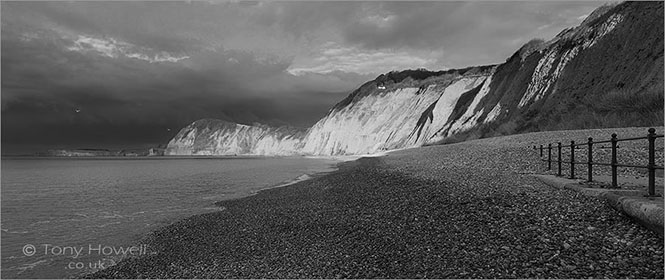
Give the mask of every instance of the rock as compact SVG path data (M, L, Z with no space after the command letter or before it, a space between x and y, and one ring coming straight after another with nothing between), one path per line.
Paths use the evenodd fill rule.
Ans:
M577 267L573 265L566 265L565 268L567 270L575 270Z

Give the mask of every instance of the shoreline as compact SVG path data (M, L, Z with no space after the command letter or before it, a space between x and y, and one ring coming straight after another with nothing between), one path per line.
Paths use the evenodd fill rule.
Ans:
M566 190L552 188L531 177L542 167L536 152L525 147L557 137L577 137L578 132L566 131L483 139L450 145L404 150L381 157L362 157L356 160L339 163L337 170L318 177L277 188L263 190L252 196L218 203L226 210L192 216L155 231L150 237L150 244L157 254L122 261L117 265L83 277L96 278L586 278L663 278L663 242L657 235L618 214L603 201Z
M256 195L263 191L286 187L299 183L311 180L339 171L341 166L347 166L352 165L353 162L366 158L382 157L387 155L391 152L402 150L403 149L398 149L394 150L389 150L371 154L355 155L327 156L298 156L292 158L296 158L300 157L310 159L326 160L335 161L329 164L329 170L315 171L301 174L295 178L291 179L256 190L252 191L246 196L236 197L218 201L214 203L215 206L222 207L218 204L231 200L237 200ZM254 159L259 158L274 158L276 157L262 156L257 157L250 157Z
M329 175L341 172L360 165L367 163L362 160L366 158L371 159L380 156L374 156L370 155L366 157L360 156L353 158L350 156L345 157L346 160L341 160L330 166L334 166L334 170L302 174L295 179L257 190L248 195L240 197L217 201L213 204L218 208L213 212L197 214L186 218L180 219L146 234L138 240L140 243L144 243L151 248L160 247L160 244L154 244L155 236L159 236L165 232L168 232L169 228L176 227L180 224L189 221L209 217L207 216L222 213L228 209L225 204L232 203L239 203L260 196L270 196L269 192L278 191L282 190L302 184L306 184ZM92 273L87 273L71 276L75 279L88 279L111 278L129 278L124 276L120 277L97 276L99 274L112 269L123 262L140 259L136 257L131 257L123 259L115 265ZM330 157L309 157L319 159L330 159ZM308 178L301 180L297 179L306 175ZM379 155L384 156L385 154Z
M3 162L3 170L33 170L42 174L69 174L82 168L98 171L89 174L107 174L104 170L113 168L112 177L130 177L117 186L113 185L115 195L105 192L104 177L90 176L86 182L99 181L103 183L88 187L71 180L48 179L34 184L47 190L58 182L73 182L67 186L77 186L90 192L89 199L82 200L75 196L68 196L57 200L68 202L61 205L77 205L77 207L45 207L42 216L34 215L34 221L21 223L15 214L2 229L9 225L9 230L22 229L21 235L3 236L7 251L3 251L3 274L12 277L68 277L82 270L63 269L58 262L65 258L55 256L21 274L20 270L9 270L4 268L24 266L38 257L22 258L21 246L35 241L27 236L37 236L42 240L59 233L57 242L68 245L81 241L75 237L85 235L93 241L122 246L135 244L154 231L191 216L221 210L214 204L220 200L249 195L250 191L291 182L304 174L312 174L316 172L334 170L335 162L302 158L281 158L258 160L190 160L184 161L156 160L152 162L103 160L85 161L66 160L57 162L37 160L33 162ZM98 205L78 202L112 200L116 202ZM7 172L8 179L19 178L15 172ZM7 189L12 191L15 187L9 179ZM76 190L76 187L68 187L62 191ZM59 224L71 225L81 228L64 227ZM45 243L54 243L53 238Z
M338 162L331 164L332 170L321 171L302 174L295 179L257 190L248 195L215 202L214 204L217 208L211 212L198 214L177 220L152 231L144 235L138 239L138 243L144 243L149 247L155 247L153 243L156 235L160 235L165 231L181 223L189 221L193 219L202 218L223 212L228 209L224 204L241 202L247 199L262 195L270 195L266 192L277 191L301 184L306 184L329 175L347 171L355 167L362 165L375 164L374 159L385 156L390 151L380 153L358 156L344 156L336 157L332 160L338 160ZM69 277L75 279L115 278L119 277L103 277L95 276L109 270L125 261L139 259L136 257L129 257L120 260L116 265L90 273L85 273ZM325 157L307 157L317 159L333 159L330 157ZM299 180L297 179L306 175L306 178ZM153 251L151 254L157 253Z
M339 170L339 165L346 162L326 157L314 158L314 159L325 160L330 160L325 170L317 170L303 173L295 178L286 180L275 184L269 185L260 189L250 191L245 193L239 192L240 196L227 198L212 202L211 206L204 208L210 211L172 220L170 222L139 236L133 239L133 244L144 244L149 248L153 247L151 241L155 234L168 228L182 221L205 215L222 212L227 209L220 204L230 201L242 200L259 194L262 192L285 187L315 179L337 171ZM280 158L278 157L252 156L247 157L232 156L228 158L224 157L207 157L201 158L191 157L169 158L172 159L253 159ZM103 270L70 275L67 279L83 279L88 278L93 274ZM118 158L51 158L56 159L74 160L79 159L96 160L116 159ZM127 259L137 258L134 256L128 256L113 262L116 264ZM145 157L143 158L129 158L132 159L163 159L166 157ZM284 158L307 159L307 157L283 157ZM149 255L155 251L148 249Z
M399 151L405 149L393 149L391 150L385 150L370 154L350 155L306 155L302 154L286 155L259 155L251 154L229 155L173 155L151 156L49 156L27 155L2 155L0 158L3 160L158 160L162 159L175 160L200 159L214 160L215 159L253 159L276 158L303 158L329 160L341 162L352 161L364 157L374 157L383 156L391 152Z
M276 184L267 186L256 190L250 191L247 195L243 196L226 199L221 200L214 203L215 206L220 207L220 209L225 209L221 204L227 201L238 200L257 195L258 194L264 191L281 188L287 187L296 184L319 178L339 170L339 166L346 163L346 161L338 161L340 162L330 163L329 166L330 170L315 171L311 172L304 173L300 175L295 178L286 180ZM317 159L328 159L326 158L314 158Z

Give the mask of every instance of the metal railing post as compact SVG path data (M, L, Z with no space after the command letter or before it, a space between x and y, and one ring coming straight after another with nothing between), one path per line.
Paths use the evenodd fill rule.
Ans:
M611 136L611 149L612 147L611 155L611 159L612 179L612 188L616 188L618 187L617 180L617 150L616 152L617 144L617 135L618 134L614 133Z
M592 173L592 167L593 153L592 151L593 139L594 138L590 137L588 139L588 167L588 182L590 182L593 180Z
M551 144L552 143L548 144L548 170L551 170Z
M648 196L655 196L655 142L656 136L654 128L649 128L647 137L648 143L648 177L649 175L648 182Z
M571 149L571 160L570 164L571 168L570 174L570 178L573 179L575 178L575 174L574 161L575 157L574 153L575 147L575 142L573 141L572 140L570 145Z
M557 144L558 150L558 176L561 176L562 174L562 153L561 155L562 150L562 146L561 142L558 142L558 146Z
M543 145L540 145L540 156L542 159L543 155Z

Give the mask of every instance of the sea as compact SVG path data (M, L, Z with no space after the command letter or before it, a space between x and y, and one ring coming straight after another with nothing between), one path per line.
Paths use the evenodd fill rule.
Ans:
M334 171L337 160L296 157L266 158L185 158L151 157L130 159L124 158L2 158L1 165L1 185L0 189L1 209L1 253L0 278L72 278L108 267L127 257L137 257L154 253L144 239L153 231L189 216L222 210L214 202L250 196L265 188L282 186L310 178L312 174Z

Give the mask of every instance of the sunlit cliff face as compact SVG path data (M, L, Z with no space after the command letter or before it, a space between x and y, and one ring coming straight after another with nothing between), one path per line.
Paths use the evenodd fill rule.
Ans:
M168 154L245 154L268 155L326 155L369 154L388 150L408 148L436 142L458 135L492 136L492 133L514 133L540 126L546 129L562 110L590 110L580 104L603 96L614 90L617 84L614 80L604 83L595 82L611 75L622 81L632 81L632 87L621 89L639 92L647 90L643 85L662 85L663 78L662 25L647 25L640 21L662 21L662 4L632 4L628 3L595 14L578 27L567 29L551 40L531 42L518 51L503 64L435 72L416 70L388 73L364 84L331 109L328 114L307 130L294 133L262 126L212 124L204 127L195 123L183 129L169 144ZM625 40L637 34L646 38L637 40L630 48L618 50L614 42ZM642 11L649 11L650 19L634 17ZM602 57L622 57L626 62L611 60ZM649 75L636 74L636 69ZM591 67L589 60L600 67ZM567 124L562 120L556 127ZM636 59L632 52L641 54ZM603 110L594 113L602 116ZM625 70L629 63L632 70Z

